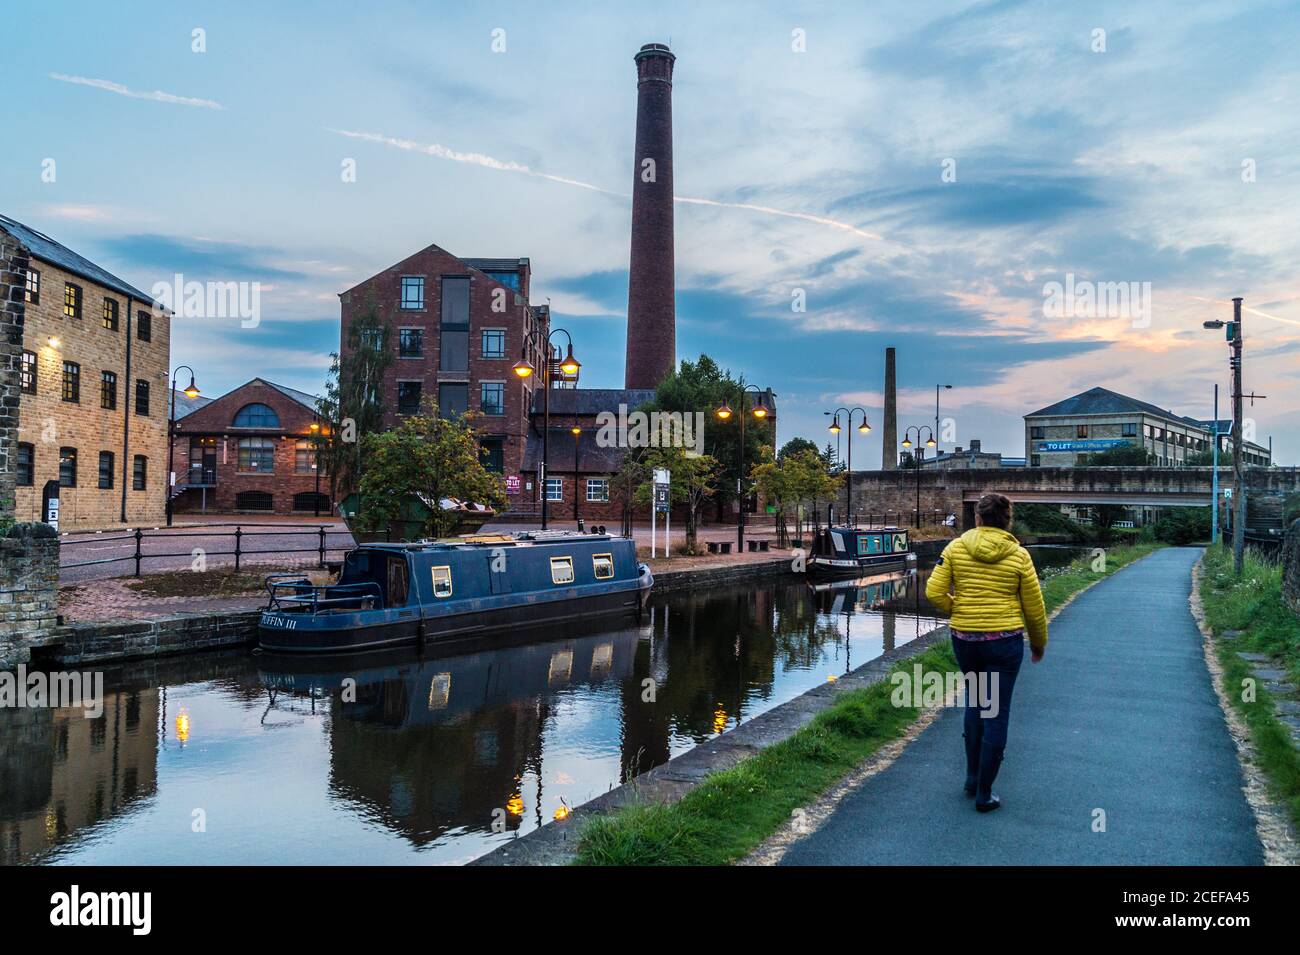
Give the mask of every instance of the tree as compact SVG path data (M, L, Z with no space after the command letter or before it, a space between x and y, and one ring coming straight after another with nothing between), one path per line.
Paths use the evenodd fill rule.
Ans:
M348 345L343 354L333 353L324 396L318 399L317 411L328 425L318 453L318 467L324 467L329 477L331 499L338 500L340 488L345 494L359 488L362 470L362 437L382 432L384 412L384 372L393 360L390 323L372 302L348 325Z
M841 488L843 477L830 469L821 453L814 447L795 450L783 459L769 460L757 466L752 473L764 498L774 505L778 512L778 540L783 547L787 540L785 514L787 508L794 506L796 510L796 536L803 537L803 516L798 506L801 501L811 501L815 510L818 500L834 498Z
M1154 463L1155 455L1138 445L1125 443L1102 451L1080 454L1077 459L1077 466L1083 467L1088 466L1149 466Z
M1184 459L1184 465L1188 466L1209 467L1214 466L1214 452L1212 448L1208 448L1189 454ZM1230 463L1230 457L1220 455L1220 464Z
M460 518L439 506L443 499L452 498L500 508L506 500L502 478L483 467L479 446L473 427L475 416L471 412L453 419L439 418L436 404L429 398L419 414L404 417L398 428L387 432L367 433L360 443L366 465L359 484L362 501L359 518L363 530L377 530L402 517L404 508L413 495L420 498L430 510L424 531L430 537L443 537L452 531Z
M784 461L790 456L809 449L815 453L819 453L816 444L809 439L802 437L794 437L788 441L781 448L777 455L777 461ZM826 449L830 449L829 443Z
M621 462L619 471L611 478L610 485L611 500L620 506L623 535L629 537L633 534L632 524L634 508L637 502L638 491L652 476L646 460L648 448L632 448L627 450Z
M645 457L646 477L652 476L653 469L666 468L671 472L670 501L686 504L686 551L691 554L697 553L697 532L700 507L716 494L722 467L718 460L709 455L699 455L682 448L659 448L650 450ZM652 503L652 482L645 479L638 489L636 496L638 503Z

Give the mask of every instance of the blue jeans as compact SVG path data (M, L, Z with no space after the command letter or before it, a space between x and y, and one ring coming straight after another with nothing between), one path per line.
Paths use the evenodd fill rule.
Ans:
M968 690L964 715L964 732L967 763L967 789L974 788L978 802L987 803L991 795L991 788L1001 763L1007 740L1010 708L1015 682L1023 660L1025 642L1017 636L993 640L979 641L952 638L953 649L959 666L966 677ZM978 696L986 693L991 706L982 707ZM979 687L979 694L970 693L972 687ZM993 673L998 679L993 683ZM983 715L986 709L990 715Z

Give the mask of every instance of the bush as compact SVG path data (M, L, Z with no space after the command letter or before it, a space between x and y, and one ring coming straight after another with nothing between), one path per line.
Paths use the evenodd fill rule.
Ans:
M1210 507L1203 508L1173 508L1155 524L1154 532L1157 539L1163 542L1176 545L1184 545L1208 540L1211 534L1212 522Z

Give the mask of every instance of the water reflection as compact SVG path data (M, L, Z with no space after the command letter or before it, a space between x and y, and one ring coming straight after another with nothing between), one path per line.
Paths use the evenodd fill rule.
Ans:
M604 629L567 627L517 637L512 646L463 646L450 653L389 652L329 660L237 653L209 654L106 673L110 694L101 720L85 721L80 711L0 711L0 860L99 863L193 862L226 863L464 862L756 715L926 632L936 621L923 596L924 573L821 586L802 581L652 598L643 617ZM203 806L208 822L205 834L193 834L189 816Z

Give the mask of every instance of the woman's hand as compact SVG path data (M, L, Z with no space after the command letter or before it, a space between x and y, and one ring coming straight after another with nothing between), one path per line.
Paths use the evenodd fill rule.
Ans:
M1036 664L1042 661L1045 653L1045 647L1035 647L1031 646L1031 662Z

